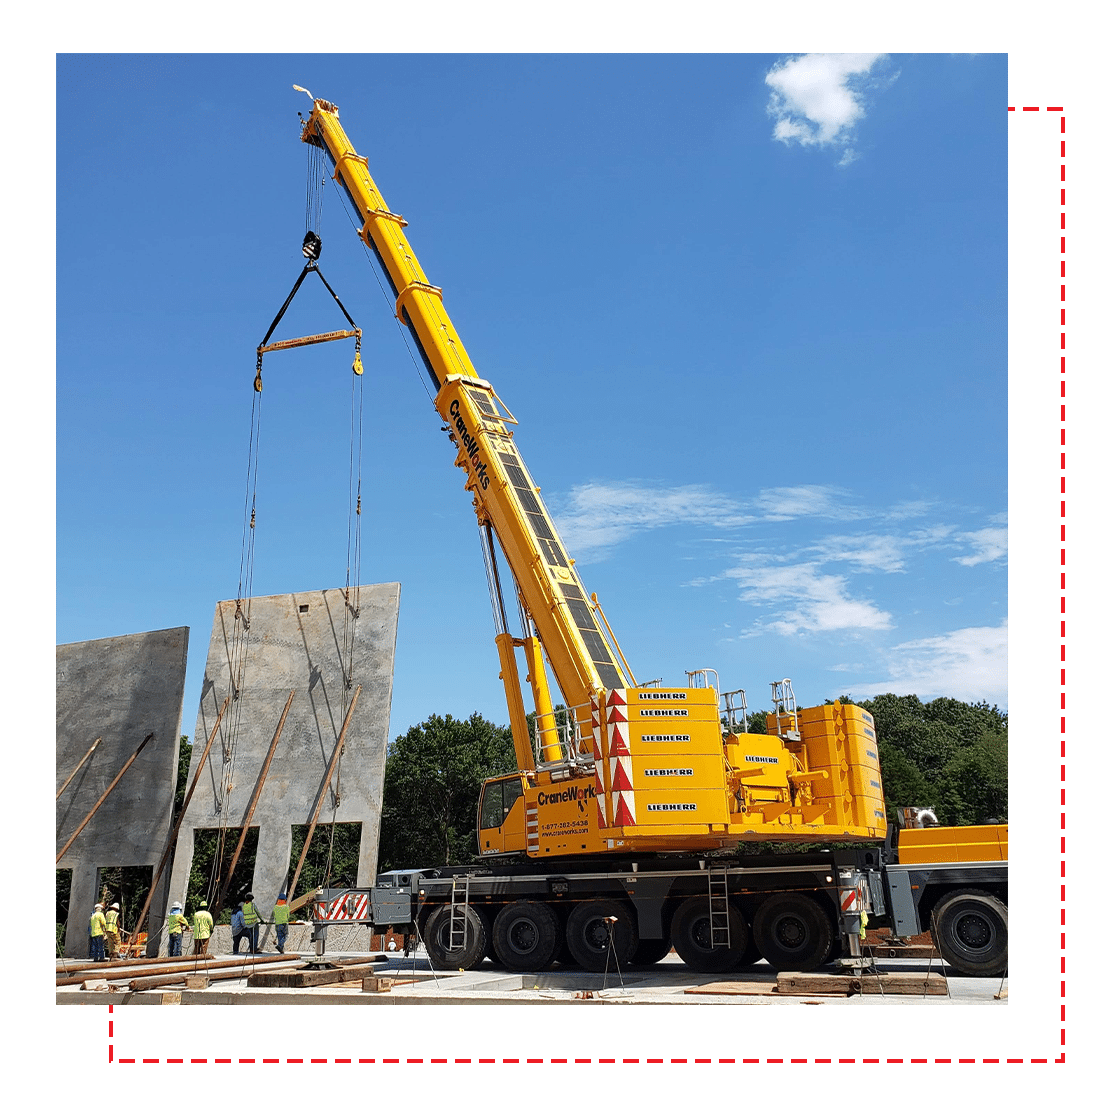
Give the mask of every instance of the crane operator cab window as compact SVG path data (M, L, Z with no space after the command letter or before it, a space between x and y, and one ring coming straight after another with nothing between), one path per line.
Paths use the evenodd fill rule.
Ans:
M480 841L479 848L482 855L523 849L524 844L522 813L514 827L504 830L505 823L516 804L522 801L522 785L519 775L485 782L482 792L479 823L480 829Z

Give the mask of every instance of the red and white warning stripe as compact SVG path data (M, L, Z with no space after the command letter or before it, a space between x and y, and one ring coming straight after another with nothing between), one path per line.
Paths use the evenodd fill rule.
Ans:
M611 775L611 788L609 793L611 798L610 815L613 826L619 828L635 825L636 819L628 715L625 694L616 688L609 693L607 704L608 752Z
M538 812L537 807L528 807L526 811L526 841L528 854L537 854L539 845Z
M367 919L369 912L369 895L362 893L345 893L324 902L319 901L314 904L315 918L326 921L339 921L343 920L354 921Z

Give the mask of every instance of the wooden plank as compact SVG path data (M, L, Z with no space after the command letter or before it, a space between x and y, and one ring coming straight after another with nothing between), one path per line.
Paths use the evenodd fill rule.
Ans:
M715 994L726 997L784 997L774 981L712 981L703 986L696 986L683 991L695 997L695 993ZM848 993L822 993L822 997L847 997Z
M839 994L852 995L865 994L932 995L947 995L948 991L946 978L941 974L864 973L860 975L837 973L811 973L783 972L778 975L777 988L780 994L792 995L813 994Z
M915 944L899 945L882 945L873 945L867 948L868 953L877 958L914 958L929 959L934 957L934 948L930 945Z
M271 970L250 975L247 983L249 987L268 988L305 988L350 981L361 982L363 978L373 975L373 965L366 964L323 969Z

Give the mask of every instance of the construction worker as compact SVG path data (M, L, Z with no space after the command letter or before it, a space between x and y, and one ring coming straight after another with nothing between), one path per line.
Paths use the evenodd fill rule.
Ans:
M230 926L232 938L234 954L239 954L241 941L249 939L249 935L245 926L242 911L242 903L238 903L235 908L231 918L231 924Z
M241 910L243 919L252 954L258 953L258 932L260 923L266 923L259 913L254 904L254 895L250 892L245 895Z
M277 950L279 954L283 954L288 930L290 911L285 893L280 893L273 911L272 919L275 929Z
M208 902L204 899L199 901L199 908L193 913L194 937L194 955L204 955L214 926L214 919L207 909Z
M116 902L111 904L104 914L105 926L105 943L107 955L110 959L120 959L120 947L121 943L120 934L120 905Z
M104 944L106 929L106 922L103 911L105 907L100 903L96 903L90 919L89 928L91 944L91 955L92 961L105 961Z
M177 957L182 955L182 936L184 931L190 931L190 926L184 917L182 911L182 905L177 902L172 904L167 922L169 937L169 957Z

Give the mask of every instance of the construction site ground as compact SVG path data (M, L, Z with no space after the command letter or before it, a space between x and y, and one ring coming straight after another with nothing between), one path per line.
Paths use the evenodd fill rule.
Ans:
M86 990L77 985L57 987L57 1005L186 1005L387 1004L482 1005L609 1003L646 1005L693 1004L866 1004L871 997L879 1004L933 1004L946 1005L1007 1004L1008 979L965 977L954 972L939 958L876 958L873 970L858 973L827 966L816 974L784 975L763 962L731 974L708 974L692 971L673 953L647 970L624 967L620 974L613 962L606 975L559 967L533 975L512 973L488 959L471 971L436 971L422 948L407 957L403 953L327 955L325 962L341 968L346 980L331 982L311 971L309 979L323 982L298 988L250 985L248 975L221 979L205 963L236 961L253 972L295 974L317 960L307 954L294 961L273 964L270 955L220 956L194 961L188 972L193 980L142 991L129 990L127 981L113 981L107 971L108 989ZM378 990L364 990L364 974L373 975ZM203 975L210 981L206 988L187 988L201 983ZM58 961L58 977L67 969L66 962ZM164 964L183 960L159 959L148 962ZM279 980L302 982L301 976ZM88 960L68 960L69 965Z

